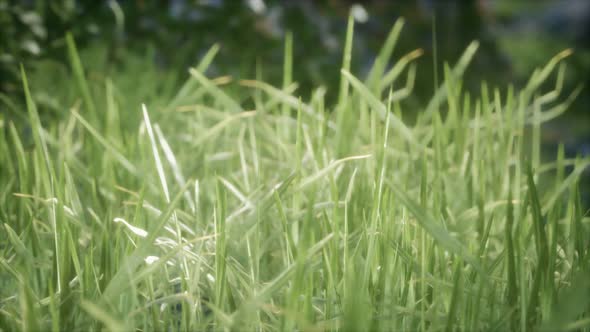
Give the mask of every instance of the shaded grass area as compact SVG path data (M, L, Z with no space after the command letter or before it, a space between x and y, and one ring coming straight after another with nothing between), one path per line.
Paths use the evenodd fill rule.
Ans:
M205 74L218 49L213 47L178 91L169 90L163 78L140 64L125 75L90 78L71 38L67 38L73 76L49 82L23 79L32 142L28 144L13 122L6 121L7 134L0 142L0 218L4 232L0 233L0 330L224 330L573 330L590 328L590 244L589 219L581 204L577 183L590 158L565 159L562 147L551 162L541 162L541 124L565 112L578 90L561 97L565 50L534 72L524 90L492 89L483 84L479 97L463 92L461 77L479 46L474 41L454 66L445 65L445 78L428 105L411 124L405 119L404 100L413 93L418 50L404 56L392 56L403 22L396 23L365 82L349 72L354 27L350 19L336 105L325 105L323 88L316 89L309 101L297 97L292 50L291 38L287 38L282 87L274 87L258 79L235 82L229 77L210 78ZM38 105L52 105L62 116L60 121L42 122ZM37 91L58 87L49 99L40 99ZM553 90L540 90L542 83L556 81Z

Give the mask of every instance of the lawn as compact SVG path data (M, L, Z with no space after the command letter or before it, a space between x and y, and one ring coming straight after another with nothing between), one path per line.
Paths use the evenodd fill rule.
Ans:
M45 62L34 68L21 68L26 104L4 95L2 101L12 115L3 117L0 150L0 331L29 330L158 330L252 330L361 331L590 330L590 220L580 198L578 179L590 165L590 157L567 159L561 147L550 159L541 153L541 125L565 112L579 90L561 92L569 50L564 50L537 69L523 88L487 86L484 76L477 96L462 89L462 76L477 53L478 43L473 41L459 59L444 65L444 76L424 110L410 110L404 100L413 94L419 49L405 55L394 52L404 21L396 22L367 78L357 76L350 69L354 21L349 20L336 103L324 103L325 87L317 87L308 101L298 96L293 74L297 67L292 48L303 47L286 38L282 86L264 83L262 62L258 77L248 80L206 74L219 48L215 46L189 71L184 84L176 90L173 77L154 67L149 57L129 57L123 65L109 69L99 48L79 53L71 35L67 39L69 68Z

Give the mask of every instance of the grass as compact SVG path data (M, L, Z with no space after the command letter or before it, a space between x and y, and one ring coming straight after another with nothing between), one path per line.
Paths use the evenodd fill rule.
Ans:
M58 70L22 75L32 142L15 123L4 118L5 136L0 141L0 330L373 330L578 330L590 331L590 222L580 200L577 180L590 163L590 158L565 159L563 149L551 161L540 158L540 125L564 112L578 91L561 98L565 50L536 71L521 92L512 87L491 89L483 82L480 96L463 91L461 77L476 52L477 42L470 45L455 66L446 65L442 83L424 112L409 120L416 110L405 109L404 99L411 95L419 50L398 58L392 56L403 22L396 23L366 83L349 71L353 32L352 19L347 35L337 104L324 104L324 87L317 88L309 101L298 97L291 73L297 69L291 51L297 46L287 37L283 85L279 89L257 79L236 81L229 77L208 78L205 73L215 57L216 45L191 72L187 82L175 93L171 78L154 70L149 60L129 60L128 66L108 77L93 68L92 52L80 58L72 38L67 38L72 73ZM542 82L556 80L555 90L540 91ZM53 120L47 121L40 110L55 112ZM54 74L50 83L42 78Z

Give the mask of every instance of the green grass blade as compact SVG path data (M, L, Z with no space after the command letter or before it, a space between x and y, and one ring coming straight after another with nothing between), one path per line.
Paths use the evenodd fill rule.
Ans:
M468 46L460 58L455 66L452 71L452 78L457 81L464 73L468 66L472 60L479 46L479 42L475 41ZM442 104L447 99L448 95L446 87L444 81L437 90L424 111L423 120L429 119L433 114Z
M402 18L398 18L389 33L387 38L376 59L369 73L367 80L367 85L373 93L379 95L383 90L380 86L383 74L399 38L400 33L406 21ZM404 58L403 56L396 64L395 68ZM348 68L343 68L348 71ZM385 78L383 81L387 81Z
M128 325L109 314L106 310L95 304L87 300L81 300L80 305L84 311L85 311L95 319L103 324L110 331L127 331L130 329Z
M242 107L233 99L224 92L208 79L199 71L193 68L188 71L211 95L223 105L226 109L225 111L236 113L243 111Z
M413 145L422 148L419 142L415 138L411 130L395 115L388 116L388 111L385 105L380 101L356 78L348 72L343 70L342 73L344 76L359 93L366 103L367 102L383 121L389 118L389 125L406 140Z
M74 39L71 33L68 32L66 35L66 41L70 63L72 67L74 74L76 82L81 93L85 104L88 110L88 115L92 121L96 125L100 125L97 123L98 119L98 115L96 111L95 104L91 95L87 80L84 73L84 69L77 50Z
M480 274L484 279L487 279L486 273L475 258L469 254L467 249L444 228L435 219L435 218L422 208L419 203L415 202L410 196L401 190L394 184L389 181L386 181L390 188L401 202L414 216L419 224L431 237L435 239L440 246L462 258L464 260L472 265Z

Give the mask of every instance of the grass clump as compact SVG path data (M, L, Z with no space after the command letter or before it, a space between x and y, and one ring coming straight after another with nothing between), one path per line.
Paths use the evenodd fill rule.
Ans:
M218 48L213 47L177 93L165 88L166 80L145 66L108 78L85 73L72 38L67 38L74 79L59 80L51 103L34 92L45 89L22 72L32 144L24 144L25 137L13 122L4 121L7 135L0 142L0 218L2 225L0 252L0 330L448 330L590 330L590 233L576 184L590 158L565 159L563 149L548 163L540 158L540 124L564 112L574 96L560 98L566 50L535 72L524 89L489 89L484 83L477 98L463 90L461 77L475 53L478 43L471 44L454 67L446 65L444 80L427 107L410 125L403 100L412 94L418 50L397 59L391 56L403 22L396 23L366 82L352 75L349 68L353 34L350 20L337 105L325 105L322 86L307 101L297 97L293 80L292 38L287 39L283 85L280 89L258 80L211 79L204 75ZM54 105L60 121L42 121L38 105ZM556 89L542 92L541 84L556 76Z

